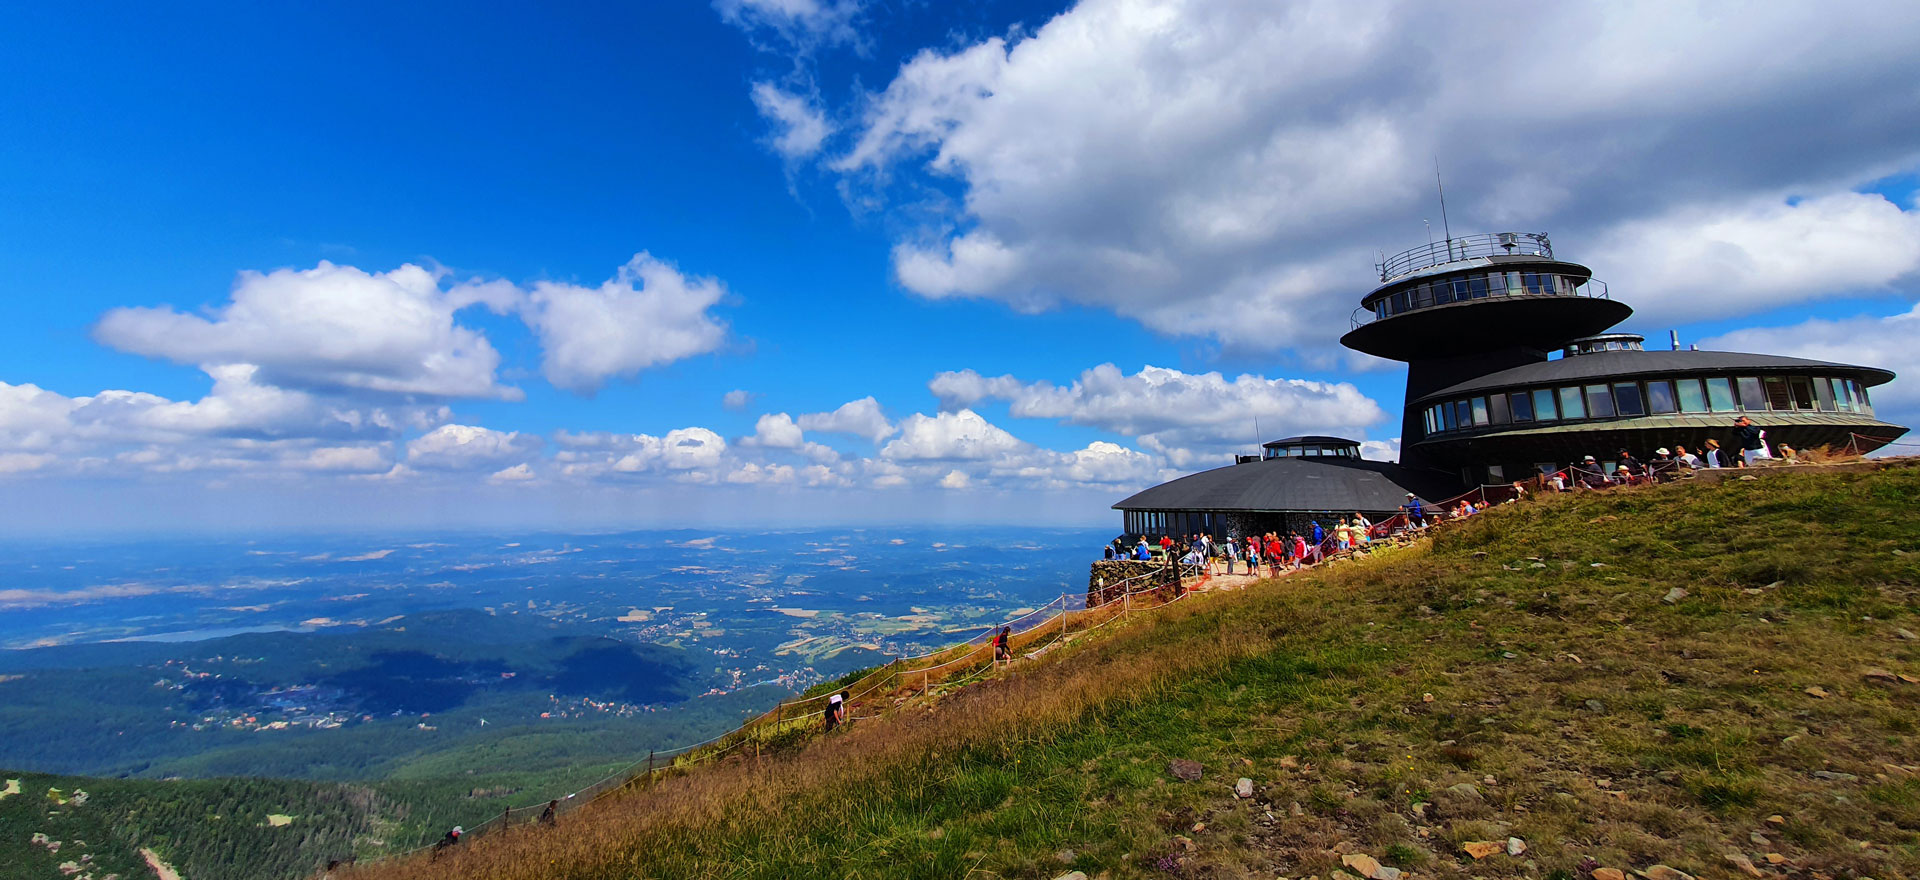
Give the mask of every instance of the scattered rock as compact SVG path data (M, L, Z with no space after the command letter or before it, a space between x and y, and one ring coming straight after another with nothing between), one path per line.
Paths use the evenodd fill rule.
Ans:
M1766 875L1756 867L1747 856L1737 853L1728 853L1724 855L1728 862L1732 864L1743 873L1750 877L1762 877Z
M1502 656L1506 659L1516 659L1518 655L1512 652L1503 652Z
M1529 567L1535 569L1544 569L1548 567L1545 564L1540 562L1531 563Z
M1191 828L1191 833L1199 834L1205 830L1206 826L1204 822L1196 822Z
M1776 814L1767 816L1764 820L1767 824L1776 826L1777 827L1785 825L1787 820L1781 815Z
M1075 870L1059 876L1054 880L1088 880L1088 875L1081 871Z
M1427 809L1429 805L1425 802L1417 802L1412 805L1410 810L1418 819L1425 820L1427 817Z
M1185 759L1176 759L1170 762L1170 773L1177 778L1187 781L1195 781L1201 779L1203 767L1199 762Z
M1403 873L1401 869L1386 866L1382 866L1371 876L1370 880L1401 880Z
M1855 781L1858 779L1857 775L1846 773L1821 770L1819 771L1814 771L1812 775L1816 778L1831 781Z
M1184 849L1191 852L1195 847L1194 843L1190 838L1183 836L1175 836L1174 841Z
M1824 699L1830 695L1824 688L1816 685L1805 689L1805 693L1816 698Z
M1235 795L1239 798L1244 799L1253 797L1254 791L1253 781L1249 778L1242 777L1238 779L1235 785Z
M1294 817L1302 817L1306 815L1304 809L1296 802L1292 802L1289 807L1289 814Z
M1671 605L1676 604L1690 594L1686 589L1679 587L1673 587L1662 598L1663 603Z
M1422 698L1422 703L1430 703L1434 702L1434 695L1430 693L1423 693Z
M1484 799L1478 788L1472 783L1463 782L1448 787L1446 791L1456 796L1476 800Z
M1693 876L1677 869L1661 864L1655 864L1642 871L1635 872L1649 880L1696 880Z
M1504 847L1501 843L1490 841L1469 841L1462 845L1463 850L1474 859L1478 860L1503 851Z
M1756 831L1749 834L1750 843L1759 846L1766 847L1771 845L1771 841L1759 832Z
M1517 837L1509 837L1506 842L1506 850L1509 856L1518 856L1527 851L1527 846L1524 840Z
M1377 860L1368 855L1355 853L1342 856L1342 865L1351 869L1363 878L1371 878L1383 867Z
M1623 872L1618 869L1602 867L1594 869L1591 873L1593 880L1625 880L1625 876Z
M1899 638L1906 640L1920 640L1920 636L1910 630L1903 628L1899 628L1895 630Z
M1765 859L1769 864L1774 865L1784 864L1787 860L1782 854L1775 852L1770 852L1765 855Z
M1584 705L1589 710L1596 713L1606 713L1607 707L1603 701L1596 699L1590 699L1585 701Z
M1892 672L1881 668L1868 668L1862 671L1862 676L1870 680L1890 682L1899 681L1899 676Z
M1738 477L1738 481L1756 481L1759 479L1757 477L1750 475L1745 475Z

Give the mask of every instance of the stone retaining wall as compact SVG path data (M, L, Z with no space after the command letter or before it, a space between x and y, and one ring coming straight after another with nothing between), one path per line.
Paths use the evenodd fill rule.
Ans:
M1121 596L1129 587L1136 592L1152 584L1162 600L1172 599L1179 586L1177 570L1164 561L1112 560L1098 560L1091 564L1086 601L1088 608L1102 605ZM1122 586L1122 582L1144 575L1151 576Z

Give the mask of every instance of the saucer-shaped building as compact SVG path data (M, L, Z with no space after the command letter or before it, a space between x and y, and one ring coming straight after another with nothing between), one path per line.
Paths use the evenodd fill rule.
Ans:
M1642 336L1607 332L1633 313L1582 265L1558 258L1546 234L1500 233L1447 240L1401 253L1380 264L1380 285L1363 296L1344 346L1408 364L1400 463L1360 461L1355 443L1337 438L1293 438L1268 444L1264 455L1150 488L1113 506L1124 512L1128 534L1245 533L1292 528L1318 515L1391 513L1410 492L1427 502L1565 467L1589 455L1609 464L1623 448L1643 460L1659 447L1701 449L1708 438L1737 450L1733 420L1744 415L1766 430L1770 443L1873 451L1908 430L1875 418L1868 389L1895 378L1885 369L1772 355L1690 350L1647 350Z

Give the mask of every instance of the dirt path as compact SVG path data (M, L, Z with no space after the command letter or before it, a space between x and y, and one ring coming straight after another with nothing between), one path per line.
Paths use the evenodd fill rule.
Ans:
M170 866L165 863L152 849L143 847L139 851L149 866L155 873L160 880L182 880L181 875Z

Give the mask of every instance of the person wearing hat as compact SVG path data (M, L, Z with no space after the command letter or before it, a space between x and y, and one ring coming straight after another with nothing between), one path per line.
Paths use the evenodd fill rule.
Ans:
M1425 527L1421 502L1414 493L1408 492L1406 496L1407 500L1403 507L1412 526L1418 528Z
M1732 466L1728 463L1726 454L1721 450L1719 442L1715 439L1709 437L1704 444L1703 455L1707 467L1718 469Z
M1645 476L1645 464L1637 459L1626 449L1621 449L1618 454L1617 472L1623 483L1631 482L1636 475Z
M1671 479L1676 467L1676 463L1670 450L1665 447L1659 447L1649 462L1648 471L1649 476L1656 480L1663 481Z
M1605 473L1593 455L1586 455L1577 469L1579 476L1576 484L1589 489L1593 489L1605 484L1607 480Z

